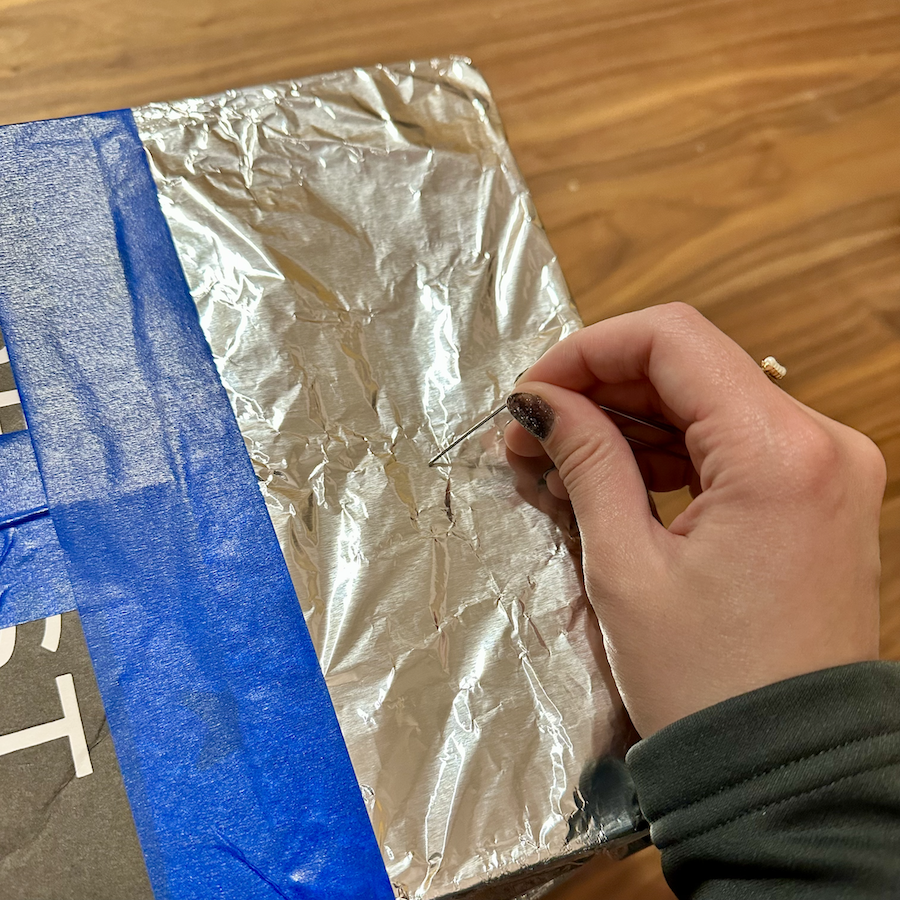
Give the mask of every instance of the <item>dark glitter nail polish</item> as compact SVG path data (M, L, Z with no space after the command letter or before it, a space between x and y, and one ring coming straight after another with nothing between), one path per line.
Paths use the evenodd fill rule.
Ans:
M552 430L555 420L555 415L551 406L539 396L528 393L512 393L507 400L507 408L516 420L531 434L542 441L548 438Z

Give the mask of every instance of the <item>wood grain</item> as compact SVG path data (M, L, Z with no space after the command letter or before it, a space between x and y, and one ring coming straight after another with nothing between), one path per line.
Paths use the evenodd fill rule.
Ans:
M676 299L694 304L756 357L773 354L790 368L786 386L797 398L873 436L887 457L889 473L883 520L883 654L900 660L900 136L900 7L895 0L525 0L349 0L330 4L291 0L155 0L0 0L0 123L65 115L197 94L360 64L461 53L472 57L492 86L516 154L585 320ZM556 900L669 898L654 850L619 863L598 860L554 896Z

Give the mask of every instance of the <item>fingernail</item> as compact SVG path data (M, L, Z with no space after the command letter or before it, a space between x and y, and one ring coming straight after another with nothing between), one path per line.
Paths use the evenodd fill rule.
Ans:
M507 408L516 420L531 434L543 442L549 437L555 422L555 415L551 406L539 396L528 393L512 393L507 400Z

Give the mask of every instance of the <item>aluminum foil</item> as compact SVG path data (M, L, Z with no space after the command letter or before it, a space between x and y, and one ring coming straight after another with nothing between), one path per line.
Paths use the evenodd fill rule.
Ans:
M254 466L310 629L397 897L512 896L546 880L597 845L629 833L635 816L627 795L597 785L596 772L623 754L630 732L604 660L600 633L582 592L573 533L536 509L506 463L499 424L466 442L444 466L427 467L437 448L503 401L521 370L580 324L556 261L508 147L489 88L466 60L455 59L343 72L133 110L177 249Z

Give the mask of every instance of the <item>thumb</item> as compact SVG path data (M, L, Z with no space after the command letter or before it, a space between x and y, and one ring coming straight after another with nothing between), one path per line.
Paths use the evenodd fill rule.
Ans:
M508 410L525 430L539 440L556 467L569 495L579 527L585 552L585 566L595 563L608 573L632 570L634 564L645 565L655 543L656 530L660 527L653 517L641 473L625 438L604 412L585 395L559 386L535 382L522 382L507 400Z

